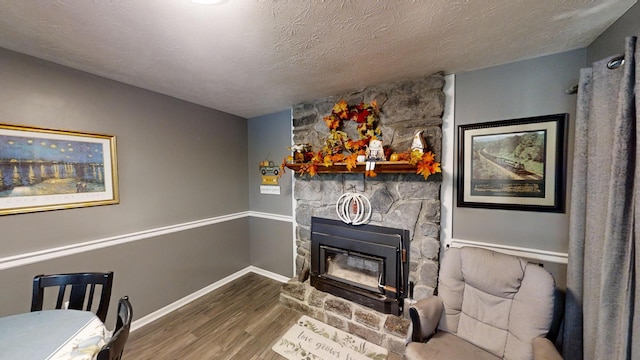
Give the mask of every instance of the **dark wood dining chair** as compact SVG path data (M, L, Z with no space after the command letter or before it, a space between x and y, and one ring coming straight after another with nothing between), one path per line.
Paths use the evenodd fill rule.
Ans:
M101 349L98 354L96 360L121 360L124 348L126 344L129 335L132 318L132 306L127 296L123 296L119 301L118 308L118 315L113 335Z
M100 273L94 272L90 273L74 273L62 274L40 275L34 277L33 282L33 293L32 298L31 311L39 311L43 309L45 289L51 287L58 287L58 293L55 308L60 310L63 306L64 301L68 301L68 309L92 311L94 303L94 297L97 295L96 288L100 287L99 299L97 308L95 312L98 318L103 322L105 322L110 301L113 278L113 272ZM65 296L68 286L71 289L68 298Z

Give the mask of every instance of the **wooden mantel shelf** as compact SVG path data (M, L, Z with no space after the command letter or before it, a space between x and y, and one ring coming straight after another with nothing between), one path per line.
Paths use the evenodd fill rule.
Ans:
M411 165L406 161L376 161L374 172L378 174L385 173L417 173L417 165ZM365 173L365 162L356 162L356 167L350 170L347 169L346 163L335 163L328 167L320 163L317 168L317 173L321 174L334 173ZM305 164L302 163L288 163L284 166L296 172L299 172L301 167Z

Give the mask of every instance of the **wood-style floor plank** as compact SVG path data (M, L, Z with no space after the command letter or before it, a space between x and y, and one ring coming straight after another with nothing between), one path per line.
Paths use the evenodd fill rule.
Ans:
M280 360L285 359L271 350L271 346L294 324L302 314L278 304L281 283L263 276L251 273L236 280L131 333L123 356L124 360L170 360L235 359Z
M123 360L206 360L210 359L237 360L281 360L285 359L270 348L303 315L280 304L279 299L281 283L257 274L250 273L230 283L131 333L123 355ZM396 354L390 352L388 360L398 360L402 358Z

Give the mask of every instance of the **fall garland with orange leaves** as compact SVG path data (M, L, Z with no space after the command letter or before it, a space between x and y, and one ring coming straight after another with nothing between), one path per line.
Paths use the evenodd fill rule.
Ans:
M349 172L356 167L358 155L365 155L367 146L372 139L382 136L378 123L378 117L379 109L375 100L368 104L363 102L357 105L349 106L345 100L340 100L333 108L331 114L322 118L330 131L322 150L315 152L311 152L305 155L306 162L302 163L298 173L302 174L307 173L311 176L315 176L318 172L318 167L322 165L328 167L337 163L344 163ZM435 160L435 156L431 151L423 152L416 150L408 150L398 154L398 160L406 161L411 165L417 165L417 173L427 179L429 175L441 172L440 163ZM352 140L342 129L344 120L356 121L359 140ZM286 164L294 163L293 156L286 156L280 166L280 177L285 171ZM370 170L367 175L373 177L378 174ZM350 155L345 155L343 151L349 151Z

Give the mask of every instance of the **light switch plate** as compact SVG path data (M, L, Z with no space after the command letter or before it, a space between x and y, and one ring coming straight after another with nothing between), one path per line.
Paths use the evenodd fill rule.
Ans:
M263 194L280 195L280 186L273 186L265 185L261 185L260 188L260 193Z

